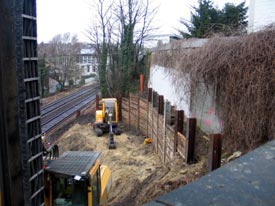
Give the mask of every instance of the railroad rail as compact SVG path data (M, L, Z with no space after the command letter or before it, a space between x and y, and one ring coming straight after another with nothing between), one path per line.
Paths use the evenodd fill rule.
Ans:
M51 103L43 106L41 108L41 119L42 133L48 133L52 130L53 130L65 121L67 120L79 111L86 107L90 104L95 101L96 97L96 93L98 92L99 87L97 84L96 86L90 87L86 87L82 89Z

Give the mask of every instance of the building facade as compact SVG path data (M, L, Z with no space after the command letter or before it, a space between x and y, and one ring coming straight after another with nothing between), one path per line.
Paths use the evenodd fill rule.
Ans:
M95 51L96 53L95 46L91 44L86 44L82 43L81 46L80 53L78 57L78 63L80 70L81 68L82 75L83 77L88 76L92 76L97 74L98 63L96 58Z

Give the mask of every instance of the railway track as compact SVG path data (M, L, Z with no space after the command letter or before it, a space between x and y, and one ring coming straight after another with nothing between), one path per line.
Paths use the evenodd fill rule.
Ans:
M97 92L98 92L99 86L97 85L93 87L86 87L82 89L51 103L46 105L42 105L41 108L41 123L42 133L48 133L53 130L65 121L69 119L71 117L76 114L77 111L79 111L84 108L88 105L95 101Z

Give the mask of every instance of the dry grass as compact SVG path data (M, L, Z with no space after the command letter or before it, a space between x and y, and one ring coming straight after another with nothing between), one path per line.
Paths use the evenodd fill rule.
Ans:
M87 151L100 151L101 155L100 160L102 164L109 166L112 172L112 189L109 196L109 205L115 206L118 205L139 206L146 202L151 201L157 196L161 195L178 187L186 184L202 176L205 172L205 158L200 156L200 161L192 165L186 165L182 159L178 155L165 167L157 153L155 152L153 144L143 144L144 137L141 135L135 134L131 131L125 132L118 136L115 136L115 140L117 148L114 150L108 150L108 134L106 134L102 137L97 137L93 131L90 123L81 125L76 123L61 136L56 143L58 144L61 153L68 150Z
M218 107L219 113L224 123L224 137L225 145L227 150L237 150L247 151L270 139L274 138L275 130L275 29L271 28L266 30L248 35L238 37L226 38L215 37L211 39L201 48L196 49L182 50L175 45L172 51L164 52L157 52L153 54L152 63L171 68L175 68L168 71L173 74L175 83L178 88L184 88L185 92L189 92L193 96L197 84L203 83L208 89L214 86L216 93L215 99ZM190 78L192 84L188 84L182 80L187 74Z

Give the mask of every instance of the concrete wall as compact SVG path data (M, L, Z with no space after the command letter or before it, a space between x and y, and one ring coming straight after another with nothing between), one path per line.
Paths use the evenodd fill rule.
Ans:
M150 87L161 95L173 105L176 106L176 110L184 110L186 117L191 118L197 118L197 125L205 132L210 133L221 132L222 128L222 122L218 116L218 112L216 111L215 98L215 88L209 88L207 91L205 86L201 85L195 90L196 95L191 99L188 95L188 91L184 91L184 88L180 88L176 87L171 74L171 70L174 68L167 68L157 65L152 65L150 69L150 75L148 83L148 87ZM204 45L207 41L207 39L193 39L191 40L183 41L179 41L180 46L181 44L181 49L195 49L200 47ZM155 48L153 52L164 50L169 50L174 48L171 44L167 44L162 46L158 48ZM188 84L188 78L181 80Z
M172 105L176 106L177 110L184 110L187 117L190 117L190 97L187 95L181 96L177 95L177 89L175 85L173 84L173 80L171 74L168 73L169 69L157 65L153 65L150 69L150 76L148 84L148 87L152 88L155 91L157 91L159 95L163 95L165 99L169 101Z
M195 96L192 98L192 102L190 106L191 108L191 116L197 118L197 124L204 132L211 133L218 133L222 132L223 124L223 123L219 117L219 116L215 100L216 98L215 89L214 87L210 88L207 88L202 84L196 88L195 92Z

